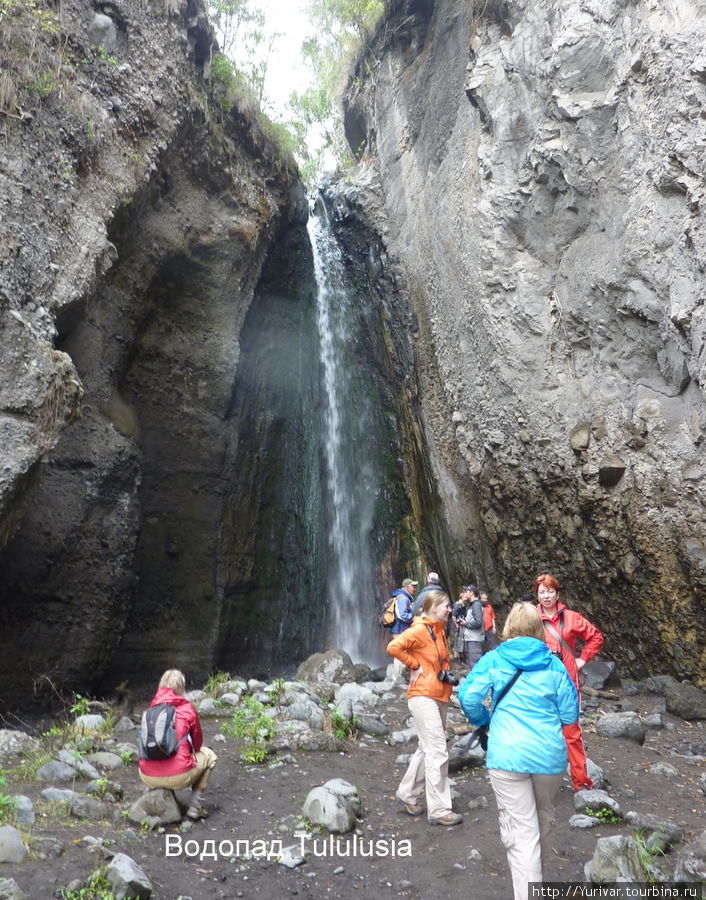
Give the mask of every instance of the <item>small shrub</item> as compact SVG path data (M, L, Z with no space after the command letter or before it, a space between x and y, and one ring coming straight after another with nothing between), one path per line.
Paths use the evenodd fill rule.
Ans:
M9 795L6 791L8 785L8 781L0 767L0 822L5 823L13 820L16 810L17 802L15 797Z
M209 675L205 687L206 693L214 697L216 697L222 693L223 693L228 683L231 679L229 674L218 669Z
M246 763L261 764L266 760L269 752L267 743L275 734L274 721L265 714L266 707L253 697L247 697L239 709L234 712L230 723L224 723L221 729L224 734L244 741L241 757Z
M89 714L91 710L90 701L85 697L78 693L74 694L74 702L69 711L71 715L77 718L78 717Z
M338 739L343 740L349 737L356 737L358 730L359 720L357 716L345 717L336 710L331 712L331 728L333 733Z
M602 824L615 824L620 823L621 819L613 810L607 807L605 807L598 809L587 809L586 813L591 816L599 819Z
M59 889L59 897L63 900L115 900L115 895L110 884L107 880L104 871L100 871L93 873L86 887L75 891L69 891L65 888Z

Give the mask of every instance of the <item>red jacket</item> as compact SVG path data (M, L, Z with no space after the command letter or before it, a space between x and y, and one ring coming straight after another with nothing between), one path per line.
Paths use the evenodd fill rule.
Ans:
M176 730L179 741L187 734L191 736L180 744L174 756L164 760L139 760L139 769L145 775L153 777L164 777L182 774L188 771L196 765L195 752L202 748L203 740L202 731L198 715L193 705L184 697L175 693L171 688L164 687L158 690L150 705L154 706L164 702L176 707Z
M557 612L553 616L549 616L539 604L538 609L544 623L550 623L574 652L570 654L544 625L546 642L551 652L558 653L577 689L581 689L575 660L577 656L586 661L590 660L600 651L604 640L602 632L576 611L568 609L562 602L557 602ZM576 654L576 644L578 640L584 642L580 654Z
M495 625L495 616L494 609L489 601L483 605L484 621L484 629L486 632L492 629Z

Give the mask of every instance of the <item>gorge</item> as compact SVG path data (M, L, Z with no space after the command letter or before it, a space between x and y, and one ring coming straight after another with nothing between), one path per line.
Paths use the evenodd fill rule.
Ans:
M4 24L3 69L14 73L13 100L1 91L0 228L0 435L0 599L3 615L0 703L46 702L57 689L109 690L123 681L140 688L173 663L200 679L216 668L257 673L285 669L313 651L343 643L358 659L376 660L375 609L400 578L436 567L452 591L469 578L484 584L501 607L529 589L540 570L558 574L566 598L606 633L606 652L632 675L659 669L704 685L706 538L704 519L704 179L706 156L706 3L695 0L486 0L393 0L357 62L343 101L347 139L359 162L351 173L324 184L313 216L293 163L247 108L226 105L209 68L216 37L198 0L145 8L135 0L99 4L70 0L46 11L57 28L36 31L18 3ZM33 38L40 48L28 73L12 60ZM57 82L45 98L29 89L45 71ZM107 18L115 31L111 50L95 53Z

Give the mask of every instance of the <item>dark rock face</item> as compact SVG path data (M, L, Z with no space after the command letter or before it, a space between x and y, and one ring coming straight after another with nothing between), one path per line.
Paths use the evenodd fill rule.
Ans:
M706 262L702 206L704 104L697 49L704 41L704 20L695 6L672 5L656 18L638 4L573 2L489 4L475 17L470 7L441 0L433 5L401 0L392 4L365 57L381 61L370 81L361 62L347 99L347 123L356 141L364 130L366 151L352 187L384 239L386 252L404 273L420 328L415 350L425 435L449 533L452 572L471 571L505 601L523 594L542 570L556 572L564 588L563 599L584 612L607 633L606 650L638 674L658 658L678 675L703 682L706 579L702 445L706 408L703 395L702 271Z
M3 610L0 673L4 704L67 685L76 690L127 680L144 686L168 666L181 665L192 676L205 675L217 662L225 590L232 584L231 558L218 556L233 539L223 524L231 507L238 436L232 411L241 330L270 247L307 212L286 163L244 114L209 101L208 63L214 36L197 2L171 18L165 11L132 7L119 19L112 63L92 53L87 32L95 14L89 4L70 3L62 7L62 21L78 59L64 60L62 91L36 104L31 121L2 120L6 131L0 173L3 280L0 289L3 362L0 374L0 417L4 457L0 483L0 605ZM290 320L293 329L307 325L295 312ZM311 397L312 372L302 374ZM56 51L49 41L41 59Z

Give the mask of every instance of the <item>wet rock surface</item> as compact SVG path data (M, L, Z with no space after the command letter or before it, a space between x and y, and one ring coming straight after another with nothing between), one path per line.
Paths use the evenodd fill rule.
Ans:
M559 573L568 600L602 628L633 673L650 670L650 659L667 659L673 674L704 683L706 548L702 443L706 424L702 271L706 260L704 220L703 83L695 59L704 40L704 18L698 5L667 2L658 11L640 4L600 4L566 0L485 5L481 11L447 1L424 4L395 1L352 77L345 108L350 145L363 155L352 184L342 189L347 206L378 232L383 271L403 285L413 310L414 373L446 535L436 522L427 538L459 582L472 570L502 601L518 598L542 569Z

